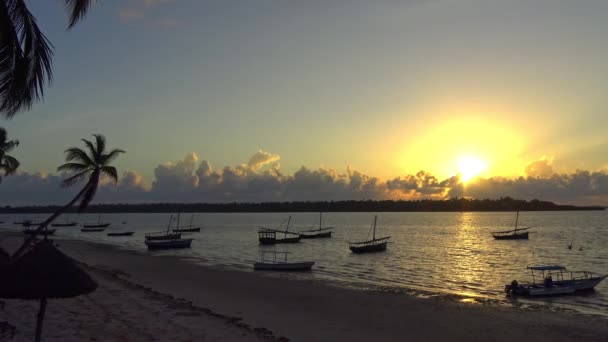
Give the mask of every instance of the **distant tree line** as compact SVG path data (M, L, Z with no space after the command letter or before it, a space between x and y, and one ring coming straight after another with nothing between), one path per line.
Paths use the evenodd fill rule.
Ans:
M498 199L482 199L456 198L445 200L415 200L411 201L399 200L384 200L380 201L370 200L357 201L353 200L341 201L305 201L283 202L266 202L258 203L244 202L222 203L152 203L130 204L104 204L92 205L87 208L88 213L150 213L197 212L230 213L239 212L243 213L252 212L389 212L449 212L474 211L478 212L491 211L556 211L579 210L605 210L603 206L585 206L561 205L551 202L534 199L529 201L515 199L508 197L503 197ZM15 207L7 206L0 208L0 213L44 213L56 211L59 206L27 206Z

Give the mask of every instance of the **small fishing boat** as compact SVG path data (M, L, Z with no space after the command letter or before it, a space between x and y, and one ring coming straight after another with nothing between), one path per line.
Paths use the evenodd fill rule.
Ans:
M52 235L57 231L54 229L44 229L40 231L39 231L36 229L27 229L27 228L23 230L23 233L27 235L41 235L43 236Z
M529 233L527 230L534 227L518 228L518 221L519 211L517 211L516 218L515 227L513 230L499 231L492 232L493 238L497 240L510 240L529 239Z
M170 215L170 218L169 223L166 230L164 231L158 232L154 232L145 234L145 241L149 241L170 240L181 239L181 233L177 232L178 233L172 233L170 232L172 220L173 220L173 215Z
M290 232L288 231L291 219L291 216L289 216L288 221L286 227L284 231L276 229L260 227L259 226L260 230L258 232L259 239L259 243L264 245L284 243L299 243L301 239L301 235L298 233ZM280 234L284 234L284 238L278 238L276 233Z
M536 266L526 267L531 271L532 279L532 283L524 283L520 284L517 280L513 280L510 284L505 285L505 292L510 295L522 295L534 297L541 296L549 296L571 294L579 292L592 290L597 285L608 276L608 275L598 275L592 272L584 271L567 271L566 267L558 265L548 265L544 266ZM540 275L542 283L535 282Z
M260 262L254 263L254 270L262 270L285 271L310 271L315 262L310 261L298 262L287 262L287 256L290 252L266 251L261 251L261 258ZM270 255L268 254L272 254L272 258L267 258L266 255Z
M101 214L99 214L98 217L98 222L96 223L87 223L83 224L83 228L107 228L111 224L107 222L101 222Z
M145 240L145 243L149 250L169 249L173 249L190 248L193 240L192 238L184 239L178 238L180 239L160 240Z
M179 227L179 213L178 216L178 226L174 229L172 230L175 232L200 232L201 228L200 226L194 226L193 223L194 214L191 215L191 217L190 224L187 226Z
M319 223L319 227L318 229L314 229L302 231L299 232L301 237L301 238L305 239L322 238L331 238L332 234L332 229L334 229L334 227L322 227L322 214L320 211Z
M375 215L374 218L372 230L372 239L370 240L358 242L350 242L349 248L352 252L357 254L386 251L387 244L390 236L378 238L375 236L377 220L377 215Z

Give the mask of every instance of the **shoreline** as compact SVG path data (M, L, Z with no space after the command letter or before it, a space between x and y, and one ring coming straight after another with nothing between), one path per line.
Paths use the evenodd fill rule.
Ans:
M60 250L98 272L110 272L120 281L131 283L136 289L152 291L175 298L180 298L196 307L209 310L206 315L214 313L249 327L272 333L274 337L284 336L293 341L334 341L338 340L361 341L374 340L397 341L408 337L417 340L479 340L512 341L516 339L533 339L543 341L564 341L580 338L591 341L602 341L608 339L608 328L605 317L583 314L567 310L549 311L480 303L470 303L434 298L420 298L401 293L370 291L333 286L319 281L271 277L256 273L222 269L198 264L190 258L174 256L155 256L110 245L79 240L57 239ZM16 234L1 233L3 240L8 240L7 236Z

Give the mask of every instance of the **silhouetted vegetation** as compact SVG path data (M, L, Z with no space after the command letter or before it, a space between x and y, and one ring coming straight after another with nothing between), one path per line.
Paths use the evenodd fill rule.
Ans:
M20 163L17 159L7 154L20 144L18 140L8 140L7 132L4 128L0 127L0 182L2 181L2 177L4 177L15 173L20 165Z
M457 198L446 200L425 200L405 201L401 200L365 201L321 201L242 203L161 203L129 204L102 204L88 206L87 213L143 213L206 212L214 213L259 212L399 212L428 212L495 211L557 211L580 210L605 210L603 206L586 206L560 205L549 201L533 200L518 200L507 197L497 199L477 199ZM43 213L55 211L59 207L53 206L36 206L12 207L8 206L0 209L0 213Z

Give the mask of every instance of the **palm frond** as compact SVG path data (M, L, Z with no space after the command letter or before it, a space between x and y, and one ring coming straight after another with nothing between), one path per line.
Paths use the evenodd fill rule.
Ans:
M61 184L62 187L68 187L78 183L82 181L88 175L89 171L90 170L85 170L69 177L63 180Z
M52 81L52 72L51 63L53 54L52 45L39 28L35 18L28 9L23 0L4 0L0 12L8 12L9 21L4 20L5 13L0 13L3 20L0 45L2 49L0 56L0 111L8 119L21 110L30 108L34 101L40 100L43 96L46 84Z
M113 180L115 184L118 182L118 173L115 167L111 166L104 166L100 169L103 174L107 176Z
M81 172L87 170L91 171L93 169L90 165L78 163L65 163L57 168L57 171L62 172L62 171L73 172Z
M94 171L91 176L87 184L87 188L88 187L81 197L80 204L78 210L79 212L83 212L87 207L94 197L96 193L99 181L100 174L99 171Z
M7 176L15 173L20 165L20 162L15 158L11 156L6 155L5 154L0 162L2 162L0 169L4 170L4 175Z
M96 146L90 141L86 139L81 139L85 144L89 151L91 160L93 160L95 164L98 164L98 154Z
M100 157L105 153L106 145L106 141L105 136L104 136L100 134L94 134L94 136L96 140L96 146L97 156Z
M88 10L93 4L94 0L65 0L66 6L69 12L70 17L68 29L70 29L79 21L85 16Z
M7 133L7 131L2 127L0 127L0 146L6 142L8 138Z
M77 161L83 164L86 164L91 166L96 165L94 161L91 158L85 151L81 149L76 147L72 147L65 150L64 152L66 155L66 161L70 162L73 161Z
M126 153L124 150L120 149L113 149L111 152L104 156L103 161L103 165L107 165L113 161L115 159L122 153Z

